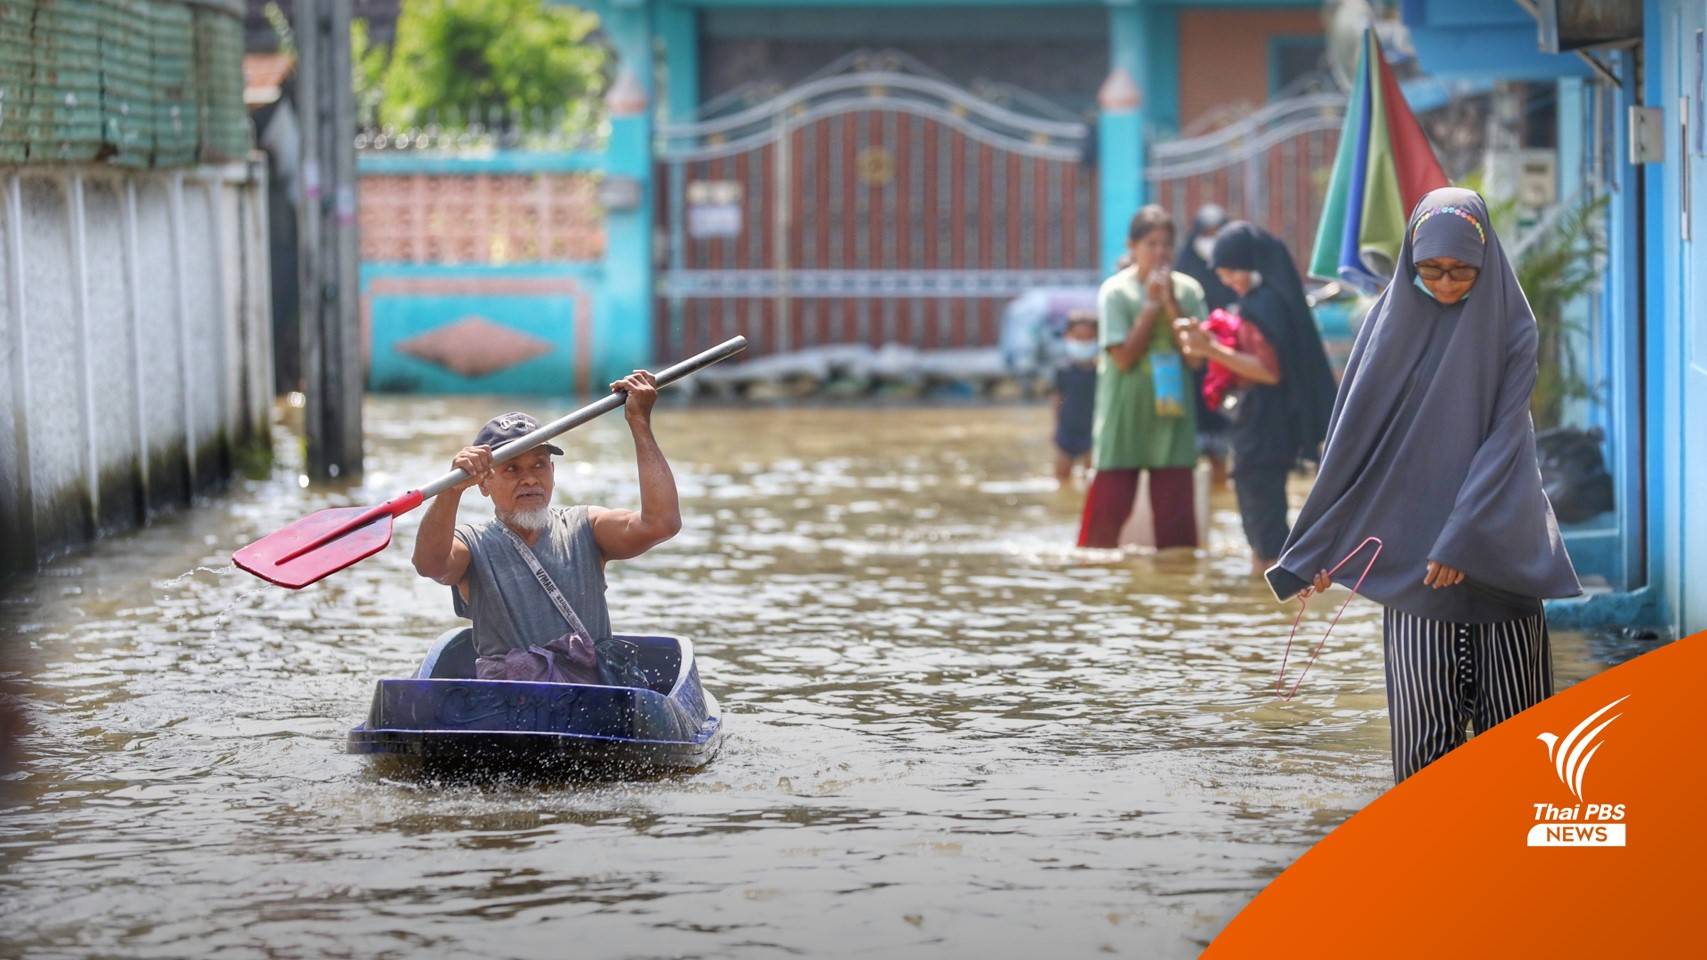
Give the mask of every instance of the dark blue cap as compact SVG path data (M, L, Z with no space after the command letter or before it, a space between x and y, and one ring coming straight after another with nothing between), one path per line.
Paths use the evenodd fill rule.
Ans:
M495 417L486 423L477 434L473 445L485 445L495 449L510 441L517 439L537 429L539 425L531 416L520 412L512 412ZM545 443L542 447L554 454L562 455L564 451L553 444Z

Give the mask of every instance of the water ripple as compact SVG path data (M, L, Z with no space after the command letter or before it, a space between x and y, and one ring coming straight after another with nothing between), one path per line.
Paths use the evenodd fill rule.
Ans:
M229 551L318 507L378 501L442 472L450 455L503 399L371 399L368 476L339 490L300 489L295 443L281 432L277 471L220 499L52 567L3 598L9 670L32 724L24 770L1 785L13 807L0 824L0 894L8 903L3 939L32 955L559 956L568 942L602 953L734 957L904 952L1191 955L1278 870L1389 784L1377 609L1354 603L1294 702L1271 695L1290 619L1250 575L1230 497L1217 496L1210 544L1196 555L1150 556L1070 549L1079 499L1050 482L1047 413L1040 408L661 411L657 429L681 484L686 529L668 546L609 571L615 627L693 637L705 681L724 703L731 733L718 760L697 774L618 784L394 782L341 753L344 731L363 717L374 678L410 673L428 641L453 621L445 588L415 578L407 560L419 515L402 518L391 550L297 594L273 589L233 571ZM638 491L625 430L610 419L569 434L558 500L633 505ZM1569 683L1601 668L1584 637L1557 636L1559 675ZM464 513L490 515L473 494Z

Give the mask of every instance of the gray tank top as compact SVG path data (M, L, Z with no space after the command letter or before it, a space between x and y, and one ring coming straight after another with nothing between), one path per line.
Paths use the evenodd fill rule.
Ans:
M454 535L468 547L471 556L466 578L469 597L465 603L455 586L452 590L455 613L473 620L473 642L477 657L501 656L508 650L543 644L568 632L570 628L496 519L480 525L459 524ZM532 548L537 559L596 641L611 637L601 553L595 540L587 506L552 507L552 522Z

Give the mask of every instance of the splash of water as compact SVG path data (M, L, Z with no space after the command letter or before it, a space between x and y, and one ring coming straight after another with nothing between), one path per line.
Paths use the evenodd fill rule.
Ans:
M237 572L235 564L227 564L221 567L198 566L193 569L168 580L160 582L161 587L171 587L181 585L197 574L202 573L209 573L221 577Z

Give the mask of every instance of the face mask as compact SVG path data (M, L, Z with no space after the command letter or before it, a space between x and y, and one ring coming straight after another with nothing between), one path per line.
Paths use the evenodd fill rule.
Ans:
M1095 360L1099 351L1099 345L1093 340L1074 340L1070 339L1064 341L1065 355L1068 360L1077 363L1082 363Z
M1251 288L1254 289L1262 284L1263 278L1260 272L1252 270L1251 273Z
M1207 262L1211 261L1214 242L1214 237L1204 237L1200 236L1193 241L1193 248L1200 258Z

